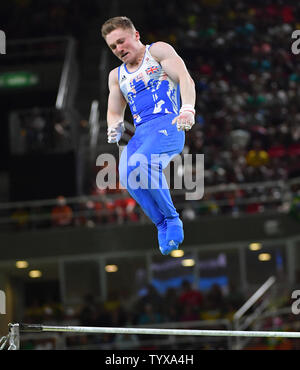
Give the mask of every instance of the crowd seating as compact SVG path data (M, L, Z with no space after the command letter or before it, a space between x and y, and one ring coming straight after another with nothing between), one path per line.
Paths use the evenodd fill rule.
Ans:
M300 71L296 56L291 53L291 32L299 26L297 21L300 10L300 5L290 1L284 2L280 0L263 2L243 0L237 1L210 0L179 2L162 2L155 7L148 0L142 4L147 15L141 25L141 32L145 43L161 40L167 41L173 44L185 61L195 82L197 91L196 112L196 125L186 136L186 145L183 152L194 156L199 153L205 154L205 187L236 184L237 188L230 192L205 192L204 198L193 204L179 205L179 210L183 217L189 219L209 214L222 214L259 213L270 209L278 211L286 210L290 206L278 202L283 196L282 190L276 181L285 181L300 176L300 116L298 112ZM69 32L82 14L90 14L95 6L93 1L82 7L81 2L59 4L49 0L32 20L33 24L40 21L46 17L49 27L45 35ZM30 148L41 147L42 134L39 130L27 124ZM6 8L23 15L36 5L34 1L29 1L21 5L11 4ZM61 135L61 125L55 125L54 133L66 140L65 135ZM297 196L299 189L299 185L292 187L292 198ZM251 183L262 184L246 190L242 185ZM94 187L86 189L87 194L93 194ZM275 185L268 187L264 185L273 180ZM35 25L26 29L28 33L35 29ZM177 197L176 202L182 204L183 198ZM264 202L263 197L268 197L270 201ZM35 138L37 146L31 142ZM63 30L58 25L65 25ZM11 30L15 29L12 23Z
M278 188L264 189L263 183L274 180L285 181L300 175L300 116L297 109L300 93L299 85L300 73L298 60L291 50L291 34L299 25L300 5L292 1L244 1L202 0L204 1L164 2L153 8L148 1L145 22L146 39L152 42L159 40L167 41L174 45L184 59L195 82L197 91L196 112L196 124L191 132L187 133L185 152L193 154L201 153L205 154L205 186L224 184L262 183L261 189L257 188L250 191L238 191L226 194L225 199L229 196L232 205L241 199L251 198L251 193L269 194L275 201ZM269 207L259 201L245 207L244 211L248 213L258 213ZM224 198L219 194L207 195L212 204L213 213L218 211L217 201ZM222 207L227 212L234 213L234 207Z
M180 289L169 288L164 294L159 294L152 285L148 285L143 294L129 296L125 290L121 296L112 295L110 299L104 302L98 302L92 295L87 294L79 306L64 306L59 302L51 300L43 302L34 301L26 310L22 322L27 323L42 323L46 325L73 325L97 327L128 327L148 325L158 327L163 324L172 325L183 328L197 328L197 324L203 329L204 320L207 324L207 328L223 329L224 322L232 323L234 314L245 302L245 297L233 284L226 293L222 290L218 284L213 284L208 291L201 291L192 287L187 281L183 281ZM174 342L166 347L162 344L163 339L158 336L134 335L126 336L114 334L90 335L68 335L65 344L68 348L85 348L120 349L124 348L149 349L176 348L192 349L194 344L196 349L232 349L226 340L212 341L207 337L203 343L198 337L198 341ZM294 331L298 329L297 315L293 314L290 309L292 302L290 289L284 295L275 295L268 305L270 315L263 319L258 319L253 325L260 321L259 330L275 331ZM287 349L299 349L299 344L297 340L277 338L254 338L242 348L246 350ZM35 340L26 340L22 343L23 349L47 349L56 348L53 339L39 338L37 335Z
M231 319L234 312L242 305L244 298L242 294L235 289L225 294L217 284L213 285L210 290L203 292L195 288L187 281L183 281L180 289L169 288L164 295L158 293L150 283L144 290L143 294L129 296L125 290L121 296L112 296L105 302L97 302L92 295L87 294L83 299L82 304L76 308L70 306L66 308L61 304L51 300L44 302L33 301L27 308L22 323L41 323L52 325L61 325L65 322L83 326L108 326L123 327L137 325L161 324L169 322L186 323L199 320L213 320L225 318ZM71 336L68 340L68 346L94 344L98 345L119 344L121 340L120 336L111 334L85 337ZM140 336L137 340L139 348L143 348L143 343L149 343L149 336ZM31 342L23 344L27 346L33 345Z

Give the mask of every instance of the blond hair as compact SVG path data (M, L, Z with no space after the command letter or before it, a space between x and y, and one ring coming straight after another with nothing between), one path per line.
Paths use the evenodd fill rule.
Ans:
M102 25L101 32L103 38L105 39L107 35L116 29L120 28L125 29L131 29L135 32L135 28L132 21L127 17L125 16L118 16L109 19Z

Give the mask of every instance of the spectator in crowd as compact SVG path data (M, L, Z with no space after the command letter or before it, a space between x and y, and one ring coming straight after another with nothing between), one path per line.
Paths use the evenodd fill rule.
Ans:
M142 309L144 309L146 304L149 303L153 306L155 312L156 311L161 311L163 303L162 297L161 296L156 289L152 284L147 284L146 290L146 294L140 298L138 302L137 303L137 309L138 311Z
M12 213L11 218L13 220L14 226L17 230L23 230L28 228L29 226L29 211L22 207L19 207Z
M194 307L190 305L186 305L182 307L181 313L179 316L179 320L183 322L194 321L200 320L199 319L199 315L198 310Z
M175 322L179 320L180 318L180 307L178 298L177 291L175 288L169 287L171 288L168 288L163 298L163 308L162 310L165 321L170 322Z
M185 279L182 283L181 288L181 292L179 296L179 301L181 308L188 306L190 306L194 311L198 311L199 309L203 307L204 302L204 298L202 293L198 290L193 289L193 288L190 282L186 280Z
M142 313L139 315L138 324L141 325L152 324L156 324L161 323L163 319L162 316L159 311L155 310L154 305L149 302L147 303L145 303L143 309Z
M53 226L57 226L62 227L71 225L73 221L73 213L72 209L68 204L67 206L66 200L64 196L58 196L57 199L57 205L52 208L51 213L52 222Z
M214 283L206 294L205 297L205 302L206 309L211 310L215 310L219 311L220 314L224 311L225 307L225 299L221 288L218 283Z
M95 301L94 296L91 294L86 294L83 299L83 303L79 310L78 317L80 325L85 326L95 326L97 322L99 315L99 307Z
M136 212L137 204L135 200L129 196L128 192L124 189L122 189L120 193L120 197L116 198L114 202L117 217L117 221L119 224L123 224L125 222L136 222L139 220L138 216Z

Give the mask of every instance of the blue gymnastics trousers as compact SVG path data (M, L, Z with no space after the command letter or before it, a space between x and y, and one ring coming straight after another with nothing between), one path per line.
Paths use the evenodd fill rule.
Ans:
M119 167L119 178L122 185L138 203L146 214L156 226L160 224L167 219L178 219L179 215L174 206L163 170L166 168L173 157L182 152L185 140L185 135L184 131L177 131L176 124L172 125L172 120L178 115L171 113L162 117L156 118L140 125L136 127L135 133L127 145L123 150L120 158Z

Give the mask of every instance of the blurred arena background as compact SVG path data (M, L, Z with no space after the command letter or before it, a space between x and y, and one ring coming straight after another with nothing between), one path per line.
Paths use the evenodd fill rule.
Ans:
M300 73L299 57L291 53L292 31L300 28L300 3L290 0L203 0L139 1L1 0L0 27L6 34L6 55L0 55L0 287L6 298L5 314L0 314L0 335L6 335L8 323L16 322L61 325L221 329L299 331L298 310L291 310L295 300L291 293L300 288ZM196 125L186 136L184 153L205 154L205 191L202 200L185 201L185 190L173 192L173 198L185 224L185 239L182 250L171 256L162 256L158 250L155 230L126 191L100 191L96 185L98 155L104 153L118 154L117 146L107 144L106 125L107 77L110 70L118 64L100 36L100 26L108 17L124 14L131 18L139 31L145 44L160 40L170 42L183 58L197 86ZM299 349L299 339L250 339L191 337L53 334L27 334L22 337L21 349L232 349ZM236 313L256 291L263 292L240 318ZM127 111L125 146L134 130ZM188 168L178 168L178 175L195 170L195 162ZM263 289L267 281L273 282Z

